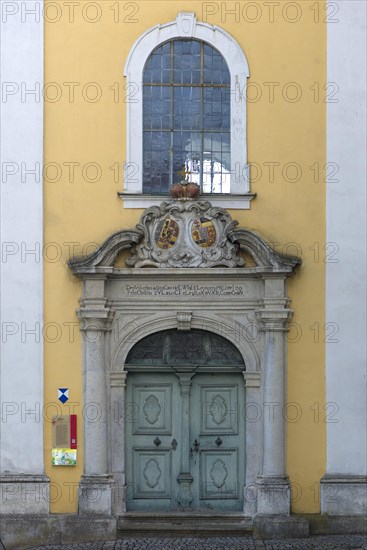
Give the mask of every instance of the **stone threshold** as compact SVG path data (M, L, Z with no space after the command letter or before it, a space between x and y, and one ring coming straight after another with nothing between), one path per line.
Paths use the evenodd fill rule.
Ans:
M245 516L241 513L174 512L156 513L129 512L119 517L88 514L0 514L1 542L7 550L26 550L33 547L48 545L112 541L122 535L127 536L151 536L160 537L173 536L180 537L189 534L196 537L211 535L239 536L253 533L253 519ZM294 536L304 536L299 532L304 531L306 521L309 525L309 535L328 535L367 534L367 521L365 516L334 516L314 514L297 514L289 516L261 516L260 523L263 518L266 525L273 524L273 528L267 534L267 528L256 538L276 538L277 534L286 539L285 532L289 533L289 525L293 524Z
M165 512L157 513L129 512L124 515L117 518L117 534L120 536L150 536L154 535L167 536L172 535L179 536L214 535L236 536L251 533L252 529L252 518L246 517L241 513L196 512Z
M252 518L244 516L242 513L196 512L159 512L154 513L136 512L129 512L117 518L117 529L118 533L128 533L138 531L145 534L148 530L153 533L160 532L205 532L209 533L218 532L222 532L227 534L232 532L236 534L241 533L250 533L252 528Z

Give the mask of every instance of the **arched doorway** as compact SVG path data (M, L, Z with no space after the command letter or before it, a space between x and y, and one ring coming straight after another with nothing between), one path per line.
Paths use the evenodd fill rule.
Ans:
M245 369L243 358L235 346L223 337L206 331L195 329L186 332L173 329L151 334L138 342L130 351L126 359L125 368L128 372L126 402L125 429L125 447L127 498L127 511L184 510L242 511L243 507L243 489L245 482L245 420L243 416L245 401L244 379L242 373Z

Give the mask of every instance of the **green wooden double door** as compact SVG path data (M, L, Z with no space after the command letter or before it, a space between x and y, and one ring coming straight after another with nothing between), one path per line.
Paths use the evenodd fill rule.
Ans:
M173 373L145 373L129 372L127 379L127 414L125 420L125 433L127 496L127 509L131 511L186 510L241 511L243 507L243 488L245 479L245 459L244 382L241 373L234 372L226 374L220 373L213 374L171 371Z

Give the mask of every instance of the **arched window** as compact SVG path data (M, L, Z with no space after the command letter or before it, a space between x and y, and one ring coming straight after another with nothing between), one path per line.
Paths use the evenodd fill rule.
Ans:
M127 92L126 107L126 156L124 176L124 191L120 194L126 208L144 208L161 202L163 195L167 195L169 186L183 179L184 172L189 172L190 179L200 184L203 193L208 194L213 205L231 208L249 208L251 199L249 175L247 160L246 125L246 84L249 74L247 60L238 43L221 28L197 21L194 13L179 13L175 21L151 28L136 40L129 54L124 71Z
M183 169L191 181L199 184L203 193L230 193L230 72L222 55L211 46L202 41L187 39L174 39L156 48L146 62L143 73L143 193L157 194L162 193L167 194L169 186L183 180Z

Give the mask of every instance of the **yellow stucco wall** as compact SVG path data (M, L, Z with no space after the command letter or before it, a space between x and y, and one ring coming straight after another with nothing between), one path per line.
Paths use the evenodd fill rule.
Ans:
M326 80L326 29L322 2L318 17L314 0L295 3L281 1L272 15L264 2L202 2L190 0L174 1L98 2L99 10L83 0L72 15L69 8L59 1L59 10L50 5L45 24L45 165L45 321L47 328L45 346L45 403L49 404L45 427L45 455L46 473L51 479L51 510L56 513L77 511L76 486L82 472L82 374L81 337L77 328L76 310L82 286L69 272L66 263L72 249L74 254L88 253L87 243L100 243L115 230L134 226L141 214L140 210L125 210L116 192L122 190L122 171L118 182L110 166L123 162L125 154L125 115L123 66L129 51L136 38L152 25L173 21L179 11L194 11L198 19L221 26L237 40L245 52L250 68L248 114L248 161L254 163L252 189L257 195L249 211L238 210L231 213L242 225L259 232L280 251L302 254L303 267L289 283L289 293L295 313L289 339L298 341L289 344L288 361L288 401L295 404L289 410L289 418L300 417L297 422L287 422L287 470L294 488L293 512L319 512L318 483L325 470L326 450L324 346L325 199L326 119L325 86ZM61 410L78 413L79 445L78 466L74 468L51 467L51 416ZM69 387L71 408L57 404L57 387ZM98 163L102 175L98 182L91 182L97 172L86 163ZM103 95L99 101L92 102L96 89L87 83L97 83ZM297 163L302 173L300 180L292 183L296 169L286 163ZM270 167L266 163L274 163L274 178L269 177ZM299 101L292 101L296 93L301 94ZM76 163L73 179L71 163ZM320 172L319 181L315 175L318 167ZM227 11L234 8L237 12L232 15ZM258 164L263 172L259 178ZM100 16L96 24L90 21Z

